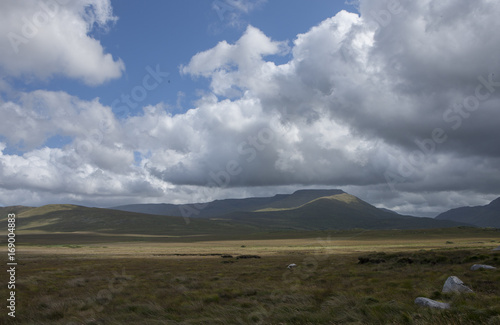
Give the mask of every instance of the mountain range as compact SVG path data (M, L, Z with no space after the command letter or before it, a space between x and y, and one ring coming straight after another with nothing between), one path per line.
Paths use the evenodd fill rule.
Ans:
M441 214L436 218L425 218L402 215L390 210L379 208L341 190L300 190L290 194L281 194L270 197L219 200L201 204L140 204L120 206L107 209L61 204L55 204L38 207L12 206L0 208L0 222L6 222L7 213L16 213L16 225L18 230L23 231L50 233L75 233L128 234L166 236L221 236L281 231L337 230L352 229L415 229L442 228L462 226L499 227L500 198L485 206L457 208ZM188 211L190 218L186 218L182 211Z
M200 218L215 221L222 221L261 228L276 230L313 230L361 228L366 229L394 229L440 228L470 225L466 223L401 215L391 210L377 208L362 200L339 189L317 189L315 190L299 190L291 194L279 194L272 197L265 197L218 200L201 204L142 204L119 206L111 208L118 210L141 213L150 213L158 215L183 216L188 215L194 219Z

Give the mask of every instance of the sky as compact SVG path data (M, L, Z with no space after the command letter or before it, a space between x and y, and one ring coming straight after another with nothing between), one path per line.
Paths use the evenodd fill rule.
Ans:
M38 206L55 202L104 207L135 203L188 203L254 196L270 196L306 188L339 188L377 206L412 215L432 217L453 207L486 204L500 196L500 38L500 2L493 0L364 0L354 1L244 0L122 1L100 0L10 0L0 2L0 205Z

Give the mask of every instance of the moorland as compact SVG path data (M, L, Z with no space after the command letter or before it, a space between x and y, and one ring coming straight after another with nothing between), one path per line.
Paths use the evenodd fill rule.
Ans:
M500 273L496 270L470 271L471 264L482 263L500 266L500 252L491 250L500 244L499 230L462 227L455 228L424 230L365 230L298 232L255 235L234 239L201 241L197 238L177 240L171 237L95 235L72 237L67 234L52 234L50 243L43 235L32 234L24 244L20 234L17 292L18 309L15 321L4 315L0 316L1 324L500 324ZM445 294L440 291L444 282L449 275L456 275L475 291L471 294ZM415 305L413 300L421 296L452 303L450 310L432 309ZM293 262L298 266L291 270L286 267Z

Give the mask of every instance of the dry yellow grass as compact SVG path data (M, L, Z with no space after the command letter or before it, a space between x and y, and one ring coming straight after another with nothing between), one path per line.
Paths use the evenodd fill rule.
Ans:
M454 248L492 248L497 247L500 240L500 232L490 229L479 230L475 229L442 230L372 231L363 230L344 232L327 232L317 233L317 237L304 238L260 239L245 238L237 240L205 240L200 236L183 237L167 236L121 235L109 235L79 232L74 234L93 236L104 239L100 243L90 244L76 240L70 241L67 232L60 243L51 245L31 244L20 242L19 254L35 255L56 254L70 256L90 256L107 258L124 257L136 257L153 256L159 254L207 254L215 253L228 254L236 254L279 255L296 252L323 254L345 254L355 252L362 252L383 251L388 252L404 250L413 251L424 249ZM166 239L170 242L151 242L152 239ZM34 234L42 232L22 232L26 234ZM119 241L111 241L117 236ZM176 238L183 240L176 243ZM52 234L56 239L58 234ZM300 234L294 234L297 238Z

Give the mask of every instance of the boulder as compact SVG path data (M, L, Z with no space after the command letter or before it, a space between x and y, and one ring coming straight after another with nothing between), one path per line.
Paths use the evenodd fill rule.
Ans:
M495 269L497 268L489 265L475 264L470 268L470 270L475 271L481 269Z
M427 307L442 309L449 309L450 307L451 306L447 303L439 302L428 298L422 297L417 297L415 300L415 304Z
M450 276L446 281L443 287L442 292L446 293L450 292L461 293L471 293L474 291L468 287L463 284L463 280L462 282L458 277L454 276Z
M494 247L493 251L500 251L500 246L499 246L495 248Z

